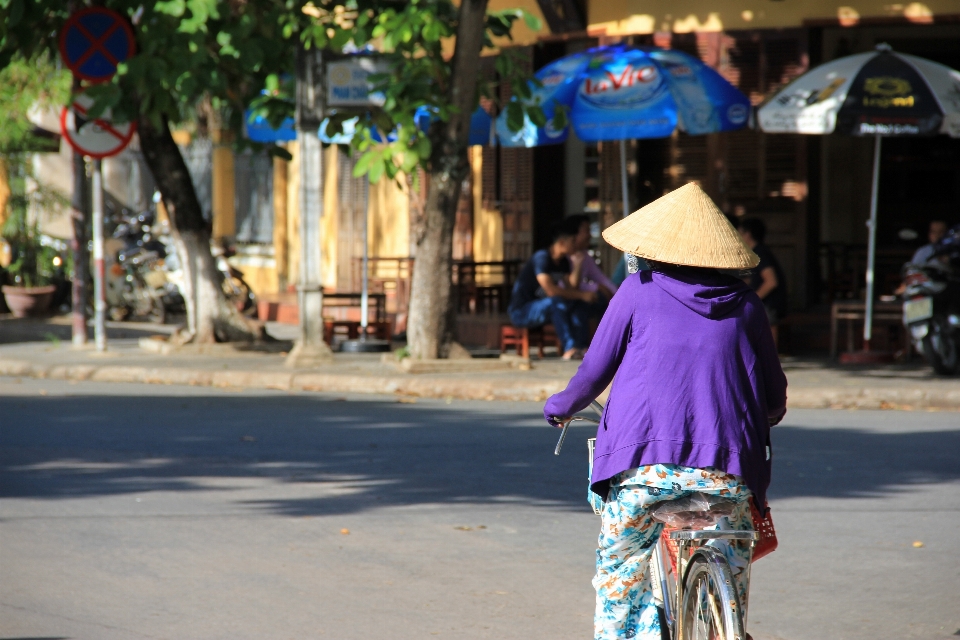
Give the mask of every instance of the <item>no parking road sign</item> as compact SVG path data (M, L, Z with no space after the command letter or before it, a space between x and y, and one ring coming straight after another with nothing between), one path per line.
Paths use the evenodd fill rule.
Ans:
M80 94L75 99L71 107L62 109L60 122L62 134L77 152L95 159L99 159L115 155L127 147L135 132L135 122L115 123L111 121L110 109L106 110L101 116L93 119L87 117L88 110L92 107L94 101L84 94Z
M59 42L61 56L66 66L80 79L95 82L106 81L116 73L118 65L129 58L134 54L135 46L134 34L127 20L117 12L100 7L89 7L72 14L61 30Z

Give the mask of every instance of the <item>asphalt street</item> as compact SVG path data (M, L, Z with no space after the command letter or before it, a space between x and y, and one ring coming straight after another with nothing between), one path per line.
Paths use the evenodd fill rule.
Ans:
M586 504L586 426L573 429L561 456L552 455L558 432L544 425L538 404L453 401L145 385L107 384L0 378L0 639L192 639L301 638L419 640L426 638L583 639L592 637L592 575L598 521ZM941 412L793 410L774 434L774 477L770 496L781 549L754 565L749 629L756 640L947 639L960 633L960 413Z

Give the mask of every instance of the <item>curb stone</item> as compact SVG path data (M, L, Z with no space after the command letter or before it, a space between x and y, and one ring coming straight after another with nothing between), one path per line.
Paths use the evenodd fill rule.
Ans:
M408 374L366 374L299 371L259 371L247 369L209 370L184 367L154 367L107 364L38 365L24 360L0 359L0 376L44 378L81 381L118 382L234 388L253 388L341 393L369 393L429 398L452 398L464 400L509 401L543 401L566 386L567 378L530 376L527 380L498 376L492 371L456 375L436 373ZM788 387L788 408L920 410L960 410L960 384L956 388L932 389L920 386L900 387Z

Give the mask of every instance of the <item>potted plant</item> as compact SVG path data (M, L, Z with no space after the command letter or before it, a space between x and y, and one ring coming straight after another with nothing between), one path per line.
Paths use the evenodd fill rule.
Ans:
M62 260L56 248L44 244L37 220L31 220L31 205L41 210L61 203L64 197L36 182L29 188L23 158L9 156L5 159L10 189L10 194L6 204L6 219L0 229L0 234L9 248L10 262L6 268L5 280L0 288L7 306L15 317L28 317L40 315L46 312L57 287L54 282L61 272Z
M67 267L57 249L44 243L38 224L41 214L61 210L69 204L64 196L44 184L32 174L32 154L57 151L60 145L59 136L39 128L29 117L30 112L54 108L66 103L70 93L70 74L59 68L49 56L43 55L29 59L17 55L0 70L0 155L0 242L0 264L7 265L0 269L0 292L15 316L33 315L47 310L55 288L51 282L64 278Z

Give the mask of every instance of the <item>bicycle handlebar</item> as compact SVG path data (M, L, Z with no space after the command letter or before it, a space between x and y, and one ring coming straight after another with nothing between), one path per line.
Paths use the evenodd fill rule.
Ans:
M555 455L559 455L566 436L568 427L572 422L579 421L589 422L595 424L599 424L599 420L578 416L573 416L565 420L555 419L563 425L562 430L555 449ZM604 408L605 407L596 400L593 400L589 406L596 412L598 416L601 416Z

